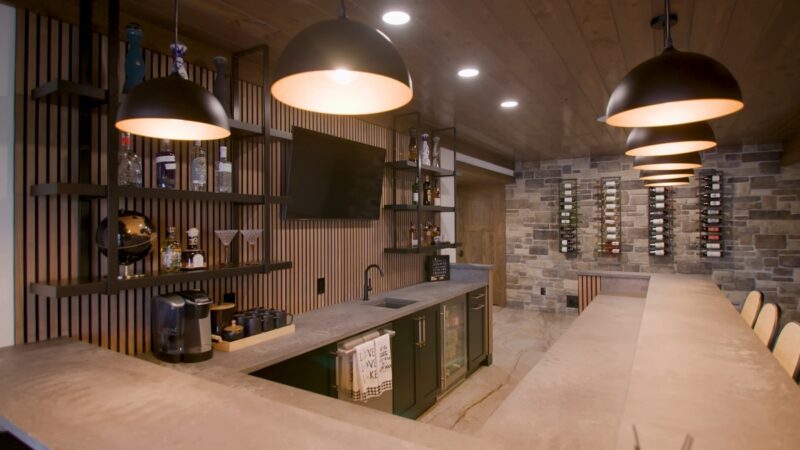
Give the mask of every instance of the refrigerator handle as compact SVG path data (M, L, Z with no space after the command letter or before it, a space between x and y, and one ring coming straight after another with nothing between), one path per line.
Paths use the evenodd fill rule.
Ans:
M423 316L422 321L422 346L426 346L427 342L427 318Z
M422 322L422 318L421 316L413 318L417 322L417 327L415 339L415 345L418 347L422 347L422 327L421 329Z

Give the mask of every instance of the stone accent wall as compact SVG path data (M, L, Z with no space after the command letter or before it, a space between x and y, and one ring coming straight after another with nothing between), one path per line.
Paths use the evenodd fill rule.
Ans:
M783 322L800 319L800 163L785 168L779 165L782 148L780 144L724 147L703 153L704 169L722 170L724 176L726 243L727 256L719 259L701 257L699 250L699 214L697 177L690 186L675 188L675 229L671 256L648 256L648 205L647 190L638 179L638 171L631 169L633 158L622 155L556 160L517 162L516 183L507 186L507 293L509 306L545 311L566 312L566 295L577 295L577 270L608 270L663 273L710 274L734 304L740 304L749 290L758 289L764 292L766 300L781 305ZM598 256L593 252L598 239L598 208L596 199L600 178L606 176L621 176L622 226L622 253L618 256ZM571 257L558 253L558 184L561 177L578 179L579 255Z

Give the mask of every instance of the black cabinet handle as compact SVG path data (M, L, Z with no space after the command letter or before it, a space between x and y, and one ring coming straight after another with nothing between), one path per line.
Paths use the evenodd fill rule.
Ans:
M427 318L422 317L422 322L423 324L422 329L422 346L425 346L427 343Z
M413 319L417 322L417 327L415 339L415 345L420 348L423 344L422 339L422 317L416 317Z
M480 306L472 307L471 309L475 311L481 310L485 308L485 304L481 304Z

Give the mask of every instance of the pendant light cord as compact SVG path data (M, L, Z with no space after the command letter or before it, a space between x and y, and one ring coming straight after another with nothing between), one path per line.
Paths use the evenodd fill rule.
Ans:
M346 19L346 13L345 2L344 0L340 0L339 17L341 19Z
M670 23L671 25L670 6L670 0L665 0L665 14L664 16L665 20L665 24L664 28L665 32L664 43L665 49L669 48L673 48L673 44L671 36Z
M179 8L178 6L179 0L175 0L174 3L174 43L177 47L178 43L178 14Z

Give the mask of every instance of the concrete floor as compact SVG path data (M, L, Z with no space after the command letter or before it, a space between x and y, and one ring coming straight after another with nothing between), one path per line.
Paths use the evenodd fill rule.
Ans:
M548 349L569 326L577 316L529 311L517 309L495 307L493 311L494 315L494 345L492 366L482 367L425 413L417 420L433 425L461 432L472 433L477 431L520 381L538 362Z

